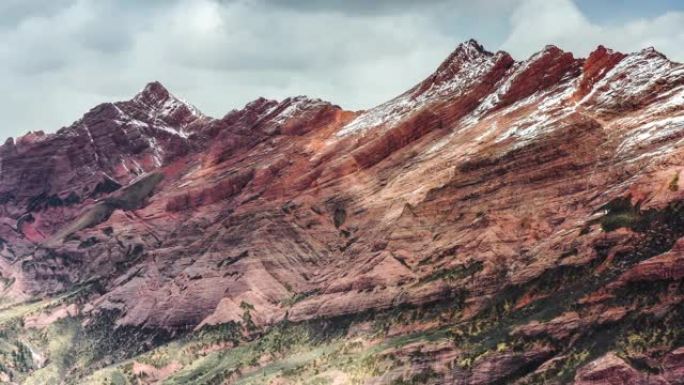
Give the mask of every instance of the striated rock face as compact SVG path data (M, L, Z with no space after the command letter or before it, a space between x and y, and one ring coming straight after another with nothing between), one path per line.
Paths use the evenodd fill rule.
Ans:
M171 95L160 83L151 83L130 101L102 104L56 134L32 133L0 146L0 268L2 297L9 302L48 297L96 282L97 289L73 306L33 315L29 324L42 326L66 317L82 317L85 324L111 313L117 326L179 333L231 324L243 325L242 334L253 337L278 325L359 320L393 314L372 343L422 332L434 334L411 349L380 345L375 351L394 364L367 376L367 383L411 383L413 377L431 383L496 384L512 383L643 384L680 384L684 369L683 266L684 206L680 175L684 159L684 67L652 49L625 55L600 46L585 60L550 45L523 62L503 52L491 53L472 40L459 45L431 76L398 97L366 111L351 112L329 103L300 96L279 101L259 99L216 120ZM184 366L174 361L157 368L138 362L135 370L166 378ZM345 384L358 375L336 368L330 375ZM286 358L265 355L259 365ZM232 371L224 377L235 381L245 371ZM272 383L298 383L282 377Z

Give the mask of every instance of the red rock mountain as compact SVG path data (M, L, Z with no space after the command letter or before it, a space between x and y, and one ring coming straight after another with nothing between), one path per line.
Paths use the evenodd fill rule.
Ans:
M258 99L215 120L172 95L160 83L151 83L130 101L101 104L55 134L32 133L0 146L0 269L2 297L10 305L54 298L77 288L89 287L79 299L24 317L22 321L78 319L86 326L107 315L117 330L152 330L187 336L224 325L240 325L241 342L207 347L222 354L265 339L283 325L349 325L340 338L353 342L361 334L378 367L363 374L317 361L334 383L396 383L521 384L544 383L607 384L684 384L684 192L678 182L684 162L684 67L651 48L625 55L600 46L584 60L551 45L520 62L504 52L491 53L473 40L461 44L429 77L400 96L366 111L348 112L330 103L301 96L278 101ZM196 365L176 359L173 368L138 369L164 383L234 383L263 371L265 384L307 383L285 370L286 355L261 355L256 365L212 377L184 377ZM117 360L69 369L83 377ZM0 368L10 378L23 378L18 370ZM367 330L383 320L382 334ZM408 343L387 345L401 337Z

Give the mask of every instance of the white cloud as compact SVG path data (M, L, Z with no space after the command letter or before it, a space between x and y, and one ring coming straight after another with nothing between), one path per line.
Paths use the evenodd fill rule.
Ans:
M0 84L13 95L0 95L0 114L6 118L2 133L10 136L31 129L53 130L76 119L89 108L102 101L129 98L148 81L159 80L175 92L211 115L219 116L260 96L279 98L301 94L324 98L348 108L369 107L401 92L431 72L458 42L468 36L447 37L432 26L429 15L417 13L354 15L337 12L305 12L285 7L276 7L256 1L219 2L208 0L179 0L136 12L115 7L113 1L96 2L81 0L50 15L31 16L11 30L0 34L0 59Z
M0 6L0 87L6 92L0 93L0 136L14 136L32 129L52 131L75 120L90 108L103 101L127 99L151 80L157 80L210 115L219 116L260 96L279 98L302 94L323 98L350 109L368 108L401 93L433 71L458 43L470 37L481 39L493 49L501 45L520 60L550 42L583 55L600 43L630 52L652 44L679 61L683 59L682 13L670 13L655 19L634 20L626 24L606 27L592 23L568 0L494 0L481 3L463 0L428 0L422 3L384 0L372 4L359 0L333 3L269 0L33 0L6 0ZM508 26L506 22L508 13L515 9Z
M511 32L502 47L521 59L527 57L546 44L554 44L565 50L573 52L578 57L586 56L599 44L625 52L637 51L652 45L673 59L680 61L684 59L684 12L670 12L650 19L638 18L619 25L599 25L590 21L571 0L525 0L516 9L510 18Z

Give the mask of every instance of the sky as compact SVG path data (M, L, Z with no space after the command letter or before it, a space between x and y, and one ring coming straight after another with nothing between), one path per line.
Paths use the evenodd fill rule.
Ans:
M684 62L684 0L477 0L144 0L0 0L0 135L1 139L37 130L52 132L77 120L84 113L101 102L130 99L150 81L159 80L173 93L191 103L210 116L218 117L260 96L275 99L298 95L323 98L350 110L365 109L395 97L431 73L459 43L474 37L490 51L505 50L521 61L550 43L583 58L599 44L628 53L652 46L675 61Z

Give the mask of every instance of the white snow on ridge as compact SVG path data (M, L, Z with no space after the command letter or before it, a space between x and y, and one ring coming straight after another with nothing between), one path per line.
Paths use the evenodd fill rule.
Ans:
M312 99L302 96L289 99L290 104L271 119L274 124L282 124L286 122L291 118L297 115L301 111L310 110L328 104L320 99ZM269 116L271 112L275 111L280 105L280 103L270 109L264 116Z
M406 113L419 106L419 104L411 101L411 97L407 94L397 99L394 99L381 105L364 112L339 130L336 134L337 137L343 137L351 134L363 132L375 127L385 124L393 124L400 120Z
M642 125L632 130L629 134L618 147L617 153L624 153L644 145L648 145L673 135L684 134L684 115L663 118Z
M177 97L171 94L169 97L162 105L159 109L162 113L169 113L173 112L176 108L185 108L189 110L193 116L198 117L204 117L203 113L200 111L193 105L184 100Z
M163 152L160 147L157 143L156 138L152 137L147 139L148 143L148 144L153 151L153 157L155 164L156 167L160 167L162 165L163 153Z
M654 88L658 82L665 81L670 82L684 74L682 65L674 63L650 49L635 53L629 54L608 72L578 104L583 104L588 101L593 101L598 107L605 106L609 107L614 103L639 98Z
M646 111L647 113L654 114L664 113L679 109L684 109L684 84L671 90L665 94L648 107Z
M186 139L188 136L185 132L177 130L162 123L158 120L151 124L135 119L128 120L119 120L118 123L123 125L127 125L139 128L146 129L156 129L170 134L176 136Z
M181 130L177 130L170 127L166 125L162 125L158 124L159 125L152 126L155 128L170 134L186 139L189 138L187 134Z
M398 97L362 113L336 133L336 137L342 137L356 133L362 133L370 129L383 125L391 125L399 121L408 114L424 107L428 102L436 97L445 97L454 96L466 91L488 72L500 58L501 53L495 55L478 51L470 44L465 44L452 60L459 60L460 66L457 73L453 74L448 81L433 83L426 91L416 95L412 93L414 89Z
M507 131L497 137L494 142L498 143L510 138L516 138L522 143L535 138L544 133L553 131L554 127L558 127L558 121L567 117L576 111L576 105L572 105L564 106L563 102L567 100L575 91L576 80L569 83L563 84L551 91L536 93L527 99L542 100L536 107L534 112L517 121L513 122ZM501 113L504 114L509 113L509 107ZM526 103L530 104L529 100L525 99Z
M140 110L146 114L148 119L156 124L158 119L170 116L178 109L185 109L190 112L192 117L199 118L206 116L194 106L184 100L177 97L163 88L165 97L158 97L152 88L152 84L148 84L145 88L136 95L131 101L136 105L143 106ZM126 102L113 103L123 115L127 115L121 111L117 104Z

